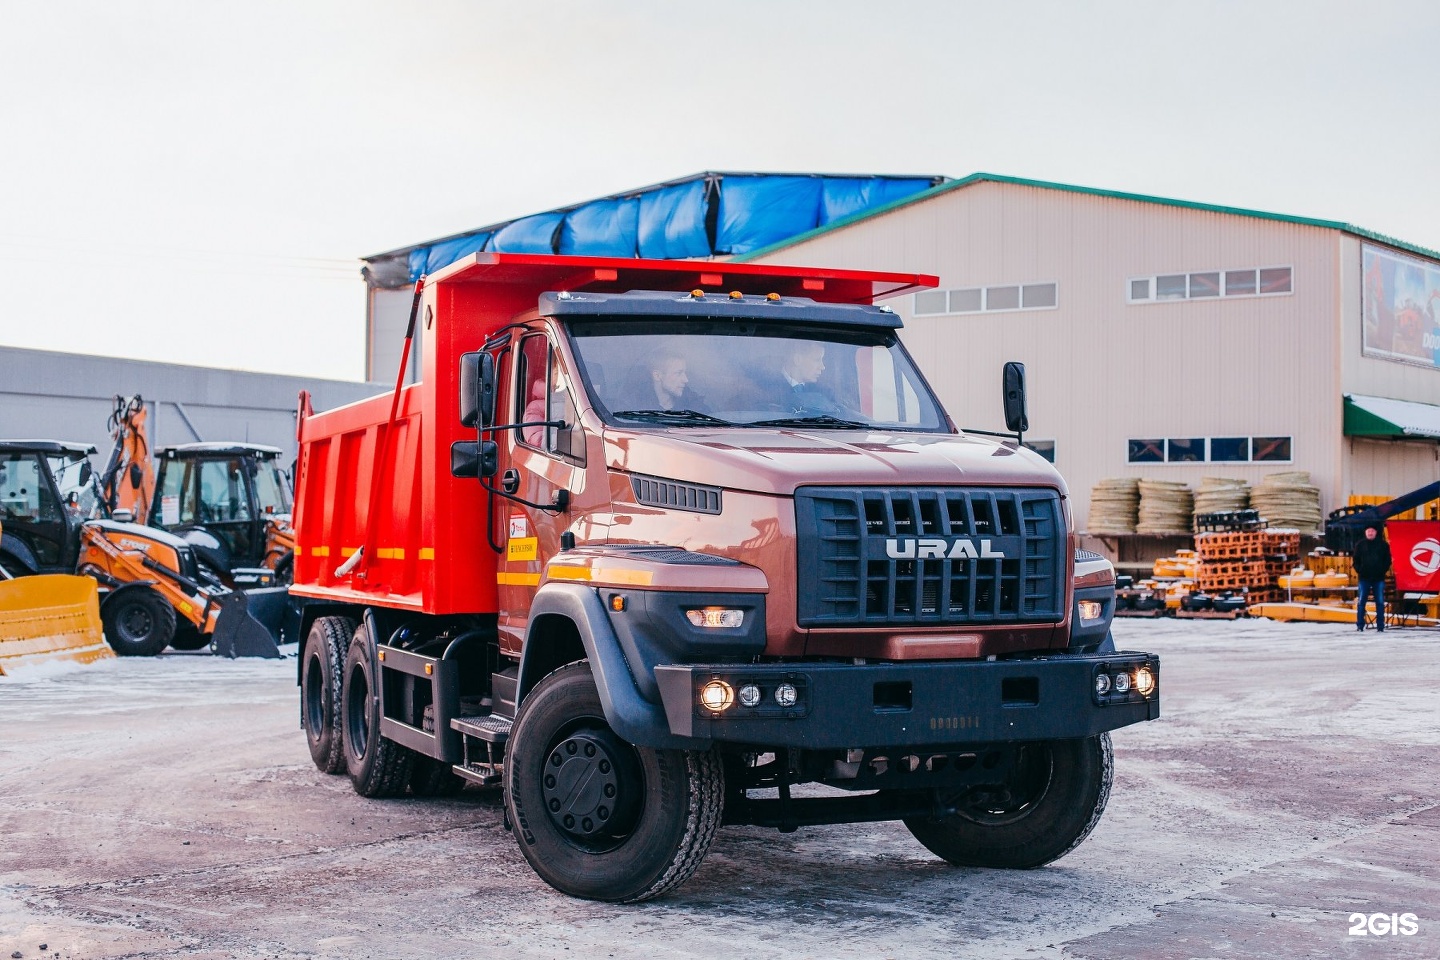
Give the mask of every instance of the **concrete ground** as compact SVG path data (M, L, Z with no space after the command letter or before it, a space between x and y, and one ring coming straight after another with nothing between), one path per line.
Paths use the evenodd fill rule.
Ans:
M453 800L367 801L312 767L299 726L293 660L233 662L196 654L118 661L0 680L0 958L466 958L487 957L716 958L1095 958L1440 957L1440 632L1392 630L1380 635L1332 625L1167 620L1119 622L1120 646L1163 655L1163 719L1115 733L1117 779L1106 815L1089 841L1055 865L1029 872L960 870L931 857L899 824L811 828L787 835L755 828L726 828L694 878L666 899L632 907L568 900L537 880L504 830L497 792L470 790ZM1416 933L1371 933L1370 914L1415 914Z

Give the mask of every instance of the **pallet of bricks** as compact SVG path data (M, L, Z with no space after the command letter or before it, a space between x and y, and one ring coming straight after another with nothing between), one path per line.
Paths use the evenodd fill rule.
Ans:
M1195 535L1196 551L1200 561L1196 569L1196 589L1203 593L1243 593L1248 603L1268 602L1281 599L1277 582L1279 577L1289 572L1299 557L1300 536L1297 531L1254 529L1204 531Z

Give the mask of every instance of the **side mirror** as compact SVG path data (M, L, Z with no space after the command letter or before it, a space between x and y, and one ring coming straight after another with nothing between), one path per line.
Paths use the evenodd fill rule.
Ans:
M92 478L93 474L93 469L88 459L81 462L79 474L79 484L83 486L88 484Z
M1028 430L1025 378L1025 368L1023 363L1011 361L1004 364L1002 379L1004 413L1007 430L1021 435Z
M460 420L463 427L489 427L493 422L495 379L494 357L484 352L464 353L460 358Z
M498 444L493 441L457 441L451 445L451 475L458 478L487 478L495 475L498 470Z

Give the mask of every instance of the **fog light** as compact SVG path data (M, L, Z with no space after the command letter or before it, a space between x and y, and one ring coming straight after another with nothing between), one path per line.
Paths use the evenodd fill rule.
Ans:
M743 684L738 691L738 697L739 701L743 706L752 708L758 705L762 698L762 693L759 687L754 684Z
M1116 673L1113 678L1113 685L1116 692L1122 694L1128 693L1131 688L1131 679L1129 673Z
M1108 674L1103 672L1096 675L1094 685L1096 694L1102 697L1109 693L1111 686L1111 680Z
M686 617L693 626L704 628L738 628L743 625L744 615L744 610L716 608L701 608L686 610Z
M1101 618L1103 610L1103 603L1099 601L1087 600L1078 602L1079 617L1083 621L1093 621Z
M730 685L721 679L712 679L702 686L699 697L701 703L706 709L718 713L727 709L734 703L734 693Z
M774 695L774 699L779 706L787 708L795 706L798 700L798 694L796 689L791 683L783 683L777 686Z
M1135 673L1134 684L1135 690L1143 696L1148 696L1155 690L1155 678L1149 667L1142 667Z

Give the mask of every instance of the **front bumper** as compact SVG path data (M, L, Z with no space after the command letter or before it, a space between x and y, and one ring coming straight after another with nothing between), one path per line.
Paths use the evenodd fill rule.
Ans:
M654 669L671 734L681 737L760 746L835 749L889 746L935 746L1082 738L1159 717L1159 658L1148 653L1082 656L1062 655L1027 660L865 664L805 663L662 665ZM703 685L718 678L735 690L752 683L763 693L760 705L748 708L736 702L719 713L701 706L698 694ZM1147 667L1156 683L1148 696L1136 693L1096 695L1096 674L1134 673ZM795 688L795 706L779 707L773 693L783 683Z

